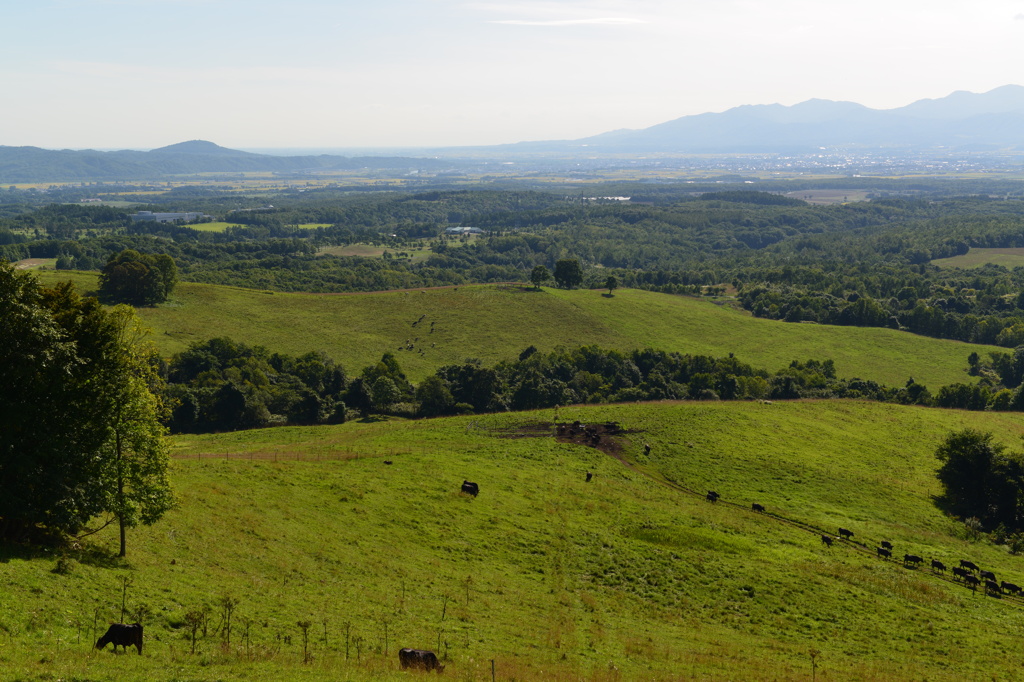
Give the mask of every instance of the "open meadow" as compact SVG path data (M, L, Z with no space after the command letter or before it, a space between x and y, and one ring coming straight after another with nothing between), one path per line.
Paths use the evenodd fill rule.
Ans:
M931 264L944 268L977 268L989 264L998 265L1011 269L1024 266L1024 248L971 248L968 253L958 256L933 260Z
M925 337L888 329L786 323L757 318L733 307L698 298L620 289L610 298L600 291L484 285L361 294L293 294L180 282L168 303L139 311L160 350L168 356L186 349L190 343L223 336L295 355L323 349L352 375L392 351L411 380L418 382L442 366L477 358L487 365L515 357L531 344L544 352L558 346L596 345L626 350L649 347L661 350L721 357L733 352L741 361L774 371L794 361L834 359L839 377L856 377L902 387L910 377L936 391L940 386L975 380L966 374L968 355L974 350L982 356L1000 348ZM40 274L46 284L69 278L84 292L96 291L97 274L46 270Z
M596 448L553 436L554 410L406 422L398 420L175 437L172 476L180 504L155 526L129 532L128 560L116 559L117 531L108 527L65 554L7 546L0 560L0 667L3 679L154 680L410 680L398 667L398 647L437 650L449 679L482 681L495 680L763 680L1018 679L1024 600L972 591L928 568L928 560L969 558L1007 580L1024 583L1024 561L999 546L967 539L962 527L936 510L935 448L948 431L969 426L994 432L997 440L1015 447L1023 431L1018 416L1002 413L971 413L853 401L666 403L562 407L557 420L619 424ZM123 593L128 620L145 624L144 655L96 652L91 645L110 621L120 621ZM876 557L874 547L883 538L895 544L894 558L910 552L926 558L919 569ZM840 525L853 531L854 537L825 547L820 534L835 535ZM464 478L480 484L476 499L458 492ZM703 498L708 488L722 495L714 505Z

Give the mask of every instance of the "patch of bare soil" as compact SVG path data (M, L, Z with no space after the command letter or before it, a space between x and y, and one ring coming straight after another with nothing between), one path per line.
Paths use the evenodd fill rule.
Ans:
M554 437L557 442L581 445L594 448L623 461L622 453L628 441L626 437L627 431L616 422L604 422L585 424L577 421L570 423L535 422L522 425L501 435L507 438Z

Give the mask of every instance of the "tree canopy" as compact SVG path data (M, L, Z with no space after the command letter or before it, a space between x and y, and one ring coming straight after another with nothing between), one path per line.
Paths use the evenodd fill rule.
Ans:
M130 248L110 257L102 269L100 277L100 294L111 301L136 305L151 305L165 301L175 286L177 279L177 268L172 258L165 254L142 254Z
M144 447L156 454L163 453L163 431L156 416L155 399L144 379L149 373L135 345L135 336L124 333L136 324L130 310L107 312L96 299L81 297L70 283L44 289L33 276L16 272L12 266L0 260L0 383L6 390L0 391L0 529L6 537L27 537L37 528L75 534L97 515L110 512L129 524L154 522L169 506L170 494L166 479L166 457L139 457ZM123 468L128 457L145 462L145 477L154 484L143 489L136 475ZM118 470L125 474L121 490L117 488ZM117 451L127 459L118 464Z

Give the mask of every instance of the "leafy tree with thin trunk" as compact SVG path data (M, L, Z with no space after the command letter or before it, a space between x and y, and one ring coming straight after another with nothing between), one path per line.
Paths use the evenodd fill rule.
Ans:
M605 286L608 290L608 295L611 296L613 295L613 291L618 287L618 280L613 274L607 277L605 282Z
M551 278L551 274L544 265L537 265L531 270L530 280L536 289L540 290L542 284Z
M557 286L561 288L570 289L581 284L583 280L583 273L579 261L575 259L563 259L556 262L554 277Z
M169 460L166 430L162 423L165 410L157 397L159 378L155 370L156 349L144 340L146 333L133 309L127 306L116 306L110 314L117 336L114 355L111 359L111 370L106 375L108 394L113 398L114 408L108 423L109 437L101 451L102 471L101 482L105 491L104 510L113 514L118 521L120 540L119 556L126 556L126 529L140 524L151 525L174 505L168 477Z

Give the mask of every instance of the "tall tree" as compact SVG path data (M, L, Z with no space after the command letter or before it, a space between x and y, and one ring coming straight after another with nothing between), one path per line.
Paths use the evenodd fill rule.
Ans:
M551 278L551 274L544 265L537 265L531 270L530 280L539 291L542 284Z
M99 286L100 292L103 296L113 301L135 305L150 305L165 301L173 289L177 279L177 269L173 259L165 254L142 254L130 248L110 257L101 271Z
M1018 517L1024 472L1021 462L1021 455L1006 453L1004 445L993 442L993 434L972 429L965 429L948 435L935 453L942 463L936 475L944 487L943 501L950 512L962 517L978 517L987 528L1003 523L1010 527L1020 527L1021 521Z
M574 259L563 259L556 262L554 273L554 278L557 286L567 289L579 286L583 280L583 274L578 260Z
M38 526L73 534L102 509L102 501L93 482L98 474L97 453L107 438L105 425L114 405L97 380L113 341L107 314L95 299L82 299L69 283L47 290L33 276L15 272L14 267L0 260L0 387L0 503L0 531L8 537L24 537Z
M135 522L152 523L165 511L171 499L166 477L167 463L158 406L149 385L155 375L142 346L137 346L137 320L127 306L108 313L94 298L82 298L69 282L50 289L41 287L35 278L16 273L10 265L0 262L0 385L6 387L0 393L0 529L6 536L23 537L40 525L52 531L75 533L99 513L112 513L129 527Z
M157 397L159 378L155 369L156 349L145 341L145 333L132 307L118 306L110 313L116 338L109 370L105 375L107 393L113 400L114 407L108 422L109 436L101 451L102 468L100 481L104 494L104 510L113 514L118 521L120 546L119 556L126 556L126 529L140 524L151 525L172 507L173 499L168 478L168 448L165 428L162 423L164 409Z

